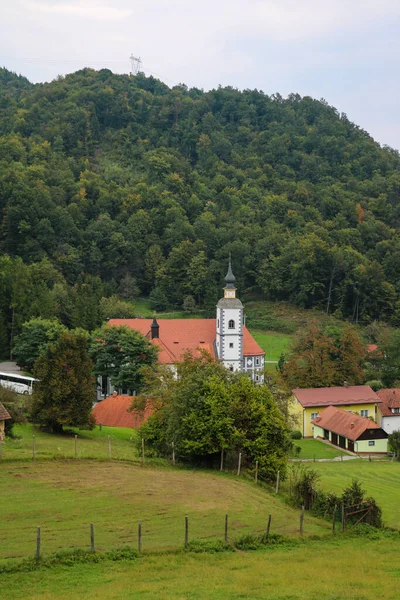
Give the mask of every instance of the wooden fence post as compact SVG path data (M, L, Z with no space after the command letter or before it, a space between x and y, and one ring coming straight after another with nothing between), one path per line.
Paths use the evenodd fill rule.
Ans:
M335 534L336 522L336 517L337 505L335 504L333 512L332 532L334 534Z
M227 544L228 540L228 514L226 514L225 517L225 541Z
M255 472L255 482L257 485L258 481L258 460L256 461Z
M303 504L301 511L300 518L300 534L303 535L303 526L304 518L305 508Z
M222 472L224 467L224 453L223 449L221 449L220 464L220 472Z
M39 527L37 527L37 534L36 553L36 559L38 559L40 558L41 550L41 528Z
M241 462L242 454L240 451L238 459L238 463L237 476L240 476L241 466Z
M36 446L35 435L33 435L33 444L32 448L33 456L33 460L35 460L36 456Z
M109 434L108 437L108 457L111 461L112 454L111 453L111 438Z
M75 459L77 458L77 435L75 435L74 447Z
M175 449L174 442L172 442L172 463L174 467L175 465Z
M267 526L266 537L267 541L269 537L271 524L272 516L273 515L269 514L268 522Z
M185 516L185 548L187 548L188 544L188 516Z
M142 443L141 441L142 447L142 466L144 466L145 458L145 453L144 438L142 438Z
M341 509L341 520L342 532L346 531L345 530L345 517L344 502L342 502Z
M316 460L316 454L314 454L313 461L315 464Z
M140 520L138 523L138 550L140 554L142 551L142 523Z
M90 533L91 551L94 552L95 552L94 532L94 526L92 522L90 525Z
M276 486L276 494L280 493L279 492L279 482L280 476L280 472L279 469L277 473Z

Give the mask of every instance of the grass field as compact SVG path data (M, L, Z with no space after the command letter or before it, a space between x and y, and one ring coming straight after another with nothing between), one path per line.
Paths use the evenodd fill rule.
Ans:
M266 353L265 360L269 360L278 361L281 355L286 353L291 340L291 336L274 332L264 332L252 330L251 333L257 342Z
M400 529L400 463L396 462L369 461L358 459L355 460L331 463L312 463L311 468L317 470L321 475L320 487L326 491L340 492L351 483L353 478L358 478L366 492L376 500L383 510L383 519L386 525Z
M298 458L303 459L313 459L315 455L315 459L331 459L346 454L338 449L330 446L318 440L310 439L303 439L299 440L293 440L293 445L301 447L301 451ZM293 456L298 456L295 452Z
M110 436L112 458L137 461L138 455L134 444L130 437L134 440L137 434L136 430L124 428L108 427L103 426L101 431L98 426L91 431L72 429L61 435L47 433L37 427L28 424L14 427L15 439L7 439L2 446L2 461L21 459L31 459L33 454L33 436L35 436L36 459L75 458L75 432L78 436L77 445L77 458L95 458L104 459L108 458L108 436Z
M374 540L339 537L310 542L289 548L279 547L253 552L237 552L214 555L200 554L179 554L164 556L145 556L133 562L111 562L96 564L84 564L71 567L59 567L37 572L1 575L2 597L8 600L38 600L83 598L88 599L205 600L374 600L378 597L382 600L398 600L400 570L398 563L400 540L392 539Z
M0 525L0 559L23 557L33 554L37 525L42 528L42 544L44 553L77 547L89 547L89 524L94 522L97 548L103 550L130 543L136 544L137 521L143 521L143 550L163 550L182 548L184 538L184 517L188 515L190 538L223 538L225 513L229 515L229 535L233 538L246 533L265 530L268 515L272 514L272 532L297 535L299 526L299 511L287 506L283 501L259 487L233 476L216 473L184 470L145 468L121 462L75 461L57 461L4 463L0 465L0 480L2 517ZM329 523L307 516L305 523L305 534L322 534L329 531Z

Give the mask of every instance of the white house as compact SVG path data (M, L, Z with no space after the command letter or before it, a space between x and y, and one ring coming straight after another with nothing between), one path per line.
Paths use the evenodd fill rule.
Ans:
M393 431L400 430L400 388L395 388L393 389L382 389L377 392L377 394L381 401L379 408L381 413L381 425L386 433L391 434Z
M158 361L174 368L175 364L183 360L183 355L190 350L195 356L199 354L201 349L205 349L217 360L221 360L226 367L232 371L248 372L255 383L263 383L264 359L265 353L250 334L244 324L243 304L236 296L235 278L229 261L228 273L225 278L224 297L217 303L215 319L140 319L109 319L109 324L113 326L127 326L140 332L159 348ZM99 382L97 399L101 400L112 394L114 390L108 377L99 377ZM121 394L127 394L129 390L117 390Z

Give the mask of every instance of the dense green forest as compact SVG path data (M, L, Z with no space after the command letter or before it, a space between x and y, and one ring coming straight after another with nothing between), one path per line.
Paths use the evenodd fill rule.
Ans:
M108 70L85 69L46 84L36 84L0 68L0 343L4 349L29 317L59 318L66 326L93 329L101 323L101 298L117 295L128 299L139 293L151 296L155 308L181 306L188 294L201 306L213 311L230 251L241 295L251 291L266 299L286 300L306 308L319 307L342 318L364 323L379 318L396 325L400 322L400 236L400 157L396 150L380 147L370 136L325 102L293 94L285 99L278 94L270 96L256 90L217 89L207 92L182 85L171 88L153 77L117 75Z

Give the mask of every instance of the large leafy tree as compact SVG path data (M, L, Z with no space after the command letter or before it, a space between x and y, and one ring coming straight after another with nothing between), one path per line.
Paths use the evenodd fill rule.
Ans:
M140 333L127 327L115 327L107 325L93 332L89 352L94 362L94 374L99 375L109 376L114 387L139 392L143 382L143 367L154 365L157 359L157 348Z
M34 369L34 374L38 381L33 395L32 416L35 421L55 431L60 431L65 426L74 426L82 428L87 428L92 426L91 410L95 399L95 380L92 374L93 364L88 353L88 340L86 335L67 333L61 334L56 342L49 345L44 353L37 359Z
M346 380L350 385L361 384L364 378L362 363L365 356L365 348L356 331L351 326L339 327L322 327L312 326L300 334L294 341L289 359L282 367L282 375L287 385L292 388L322 387L341 386Z
M15 340L15 344L13 350L13 355L19 365L26 367L26 368L31 371L36 360L46 349L49 344L56 341L62 333L67 331L67 328L61 324L56 320L48 320L40 318L35 318L28 321L22 325L22 330Z
M203 353L198 359L189 354L177 367L177 379L169 371L160 367L157 374L153 371L148 379L143 398L151 396L155 411L141 429L141 435L146 439L146 443L161 455L169 455L172 441L176 446L180 456L193 464L214 462L222 450L229 452L241 451L252 466L258 459L260 475L268 479L274 478L278 469L284 475L288 452L291 446L287 426L272 396L266 387L254 385L246 375L232 375L224 366L214 361L210 355ZM140 398L133 405L140 410Z

